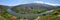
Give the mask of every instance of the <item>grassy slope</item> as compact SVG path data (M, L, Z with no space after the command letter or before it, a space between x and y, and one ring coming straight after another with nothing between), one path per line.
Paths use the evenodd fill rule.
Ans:
M56 9L50 14L41 16L40 15L40 19L38 20L60 20L60 8Z

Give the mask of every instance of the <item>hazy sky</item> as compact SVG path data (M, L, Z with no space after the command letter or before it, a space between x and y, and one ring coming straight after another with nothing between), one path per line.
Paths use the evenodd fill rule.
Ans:
M3 5L7 5L12 6L21 4L30 3L45 3L50 4L54 4L58 5L59 4L60 6L60 0L0 0L0 4Z

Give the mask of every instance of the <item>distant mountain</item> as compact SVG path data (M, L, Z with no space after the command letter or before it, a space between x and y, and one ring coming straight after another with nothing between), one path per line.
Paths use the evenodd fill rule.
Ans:
M26 12L26 11L28 12L32 11L30 12L35 12L37 10L42 12L45 11L55 9L55 6L52 6L47 4L35 3L32 3L28 4L24 4L15 6L11 9L14 11L18 12L22 11L20 12ZM30 11L28 11L28 10L29 10Z
M8 9L9 7L10 6L0 5L0 9Z
M53 6L46 4L35 3L32 3L28 4L24 4L12 7L14 8L21 7L19 8L26 9L32 8L37 9L42 9L49 10L54 9L55 6Z

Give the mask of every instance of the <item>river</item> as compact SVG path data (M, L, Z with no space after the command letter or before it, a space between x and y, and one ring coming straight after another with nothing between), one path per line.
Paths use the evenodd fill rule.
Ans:
M8 13L14 16L15 16L23 18L31 18L39 16L44 14L48 14L52 12L54 10L50 10L39 14L20 14L16 13L9 8L8 10L7 8Z

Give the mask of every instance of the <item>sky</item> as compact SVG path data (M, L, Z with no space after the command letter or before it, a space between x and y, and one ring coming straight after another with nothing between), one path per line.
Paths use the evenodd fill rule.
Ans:
M46 3L44 4L55 5L59 5L60 7L60 0L0 0L0 5L4 5L13 6L22 4L33 3L44 3L42 4Z

